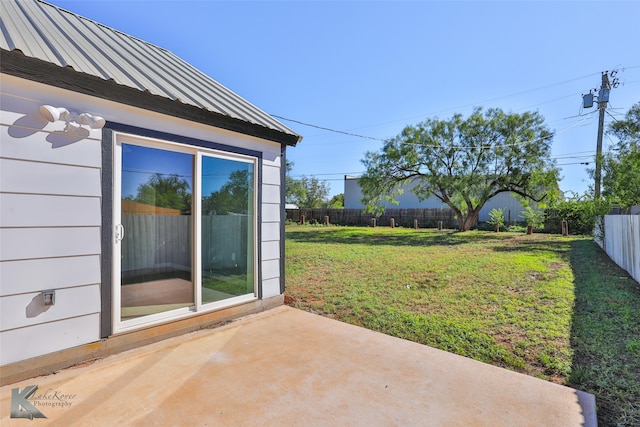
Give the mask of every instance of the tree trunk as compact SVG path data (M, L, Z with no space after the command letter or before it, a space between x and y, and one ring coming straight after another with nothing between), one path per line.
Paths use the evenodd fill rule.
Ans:
M460 223L460 231L467 231L471 229L475 222L475 215L466 215Z

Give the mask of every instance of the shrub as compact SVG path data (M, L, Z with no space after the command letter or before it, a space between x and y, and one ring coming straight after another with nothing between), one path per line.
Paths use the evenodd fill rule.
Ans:
M544 210L536 210L527 205L521 216L521 217L525 219L527 226L530 226L535 229L544 227Z
M601 217L609 212L612 207L608 201L588 199L582 200L578 198L568 200L554 203L551 207L554 217L568 222L570 232L574 234L593 234L597 218Z
M505 221L503 209L499 208L493 208L489 213L489 219L488 223L492 225L497 233L501 227L504 227Z

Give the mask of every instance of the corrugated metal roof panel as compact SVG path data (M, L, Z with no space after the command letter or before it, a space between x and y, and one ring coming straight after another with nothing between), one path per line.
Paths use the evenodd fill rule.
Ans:
M300 138L296 133L224 86L181 59L169 51L40 0L1 0L0 5L0 47L8 51L19 50L26 56L49 62L62 67L72 67L75 71L110 80L122 85L180 102Z

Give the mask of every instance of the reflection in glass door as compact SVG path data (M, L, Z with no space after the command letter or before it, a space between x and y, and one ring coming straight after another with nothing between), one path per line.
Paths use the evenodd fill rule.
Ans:
M202 156L201 171L201 259L201 285L202 305L242 295L254 294L254 234L254 164L230 159Z
M194 155L129 144L122 144L121 194L120 243L120 320L123 321L194 305L194 290L192 268L192 196Z

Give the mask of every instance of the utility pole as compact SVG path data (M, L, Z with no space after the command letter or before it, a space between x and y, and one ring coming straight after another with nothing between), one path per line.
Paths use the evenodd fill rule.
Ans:
M606 70L602 75L601 87L599 88L597 97L599 113L599 120L597 142L595 165L595 178L594 195L595 199L599 199L601 195L602 152L602 144L603 138L605 113L609 99L609 96L612 85L609 79L609 74ZM588 95L583 95L583 108L592 108L594 96L593 91L590 91ZM617 87L619 80L614 78L613 87ZM617 70L611 72L612 79L617 74Z
M610 86L609 80L607 72L602 74L602 80L600 89L598 95L599 123L598 128L597 144L595 166L595 199L600 199L601 193L601 182L602 160L602 145L604 125L605 112L609 98Z

